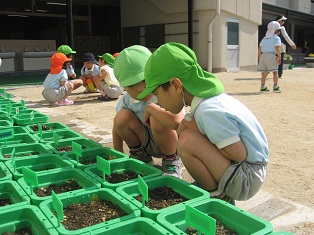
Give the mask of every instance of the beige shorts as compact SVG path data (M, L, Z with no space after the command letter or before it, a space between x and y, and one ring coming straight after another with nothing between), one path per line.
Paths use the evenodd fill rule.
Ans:
M152 135L151 129L143 124L144 128L145 136L145 138L142 144L143 149L144 147L145 152L149 154L154 157L159 158L163 157L162 156L162 153L158 147Z
M264 72L269 72L278 71L278 66L277 57L275 53L264 53L266 52L262 53L261 57L259 61L258 68L259 71Z
M254 196L258 192L265 180L267 173L267 163L258 163L254 164L250 163L244 161L244 162L234 164L228 167L219 182L218 189L219 192L223 192L230 197L236 200L247 200Z
M114 98L119 98L119 97L122 93L123 92L123 88L119 86L112 86L114 85L108 86L107 83L103 83L103 90L108 97L111 98L116 99Z
M49 89L45 88L42 92L42 96L49 102L54 103L58 101L63 99L68 90L67 90L66 86L62 86L58 89L54 89L48 88Z

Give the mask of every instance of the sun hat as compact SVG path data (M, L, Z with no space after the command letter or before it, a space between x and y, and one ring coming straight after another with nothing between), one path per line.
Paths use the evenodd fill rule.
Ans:
M109 66L112 67L113 67L113 63L115 59L110 53L106 53L101 56L97 56L100 58L104 59Z
M97 64L97 60L96 62L95 57L92 53L85 53L83 58L83 62L91 62L95 64Z
M73 54L77 53L75 52L77 51L73 51L72 48L67 45L62 45L58 47L57 52L60 52L66 55Z
M50 58L51 64L50 70L50 74L57 74L61 72L63 65L65 62L73 60L71 58L67 58L63 53L57 52Z
M122 87L125 87L133 85L145 80L144 71L145 65L148 59L152 55L148 48L138 45L133 45L121 51L114 61L114 65L113 67L115 76L119 82Z
M287 19L285 16L281 15L280 15L276 17L276 21L286 21Z
M265 36L266 38L270 38L274 35L276 31L282 28L279 23L278 21L272 21L268 24L267 29L268 29Z
M197 97L208 98L221 94L225 89L219 79L212 74L202 69L198 63L194 51L182 44L174 42L170 42L159 47L152 55L147 62L145 68L145 76L146 88L138 95L137 99L142 99L154 91L159 86L169 81L173 78L178 78L182 82L183 86L188 92Z

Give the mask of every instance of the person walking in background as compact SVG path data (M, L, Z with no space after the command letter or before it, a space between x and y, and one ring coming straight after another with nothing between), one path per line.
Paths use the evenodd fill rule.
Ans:
M282 89L278 85L278 66L281 61L281 56L280 49L281 43L280 39L278 35L280 32L280 25L277 21L273 21L268 24L267 29L266 35L261 41L258 48L258 62L259 60L258 69L262 73L261 81L261 85L260 92L270 92L266 85L266 79L269 72L273 72L273 83L274 81L273 90L275 92L282 92Z
M290 45L292 49L296 49L296 45L295 44L288 35L285 29L284 24L287 19L285 16L281 15L280 15L276 17L276 21L279 22L280 26L281 26L279 35L281 42L281 48L280 46L281 54L281 62L279 66L278 67L278 74L279 78L285 78L282 76L283 72L283 65L284 53L286 53L286 42Z
M100 75L99 66L97 65L97 61L95 60L95 56L91 53L85 53L83 59L84 66L81 68L81 76L79 77L83 82L83 86L86 88L84 92L85 93L95 92L96 91L95 87L94 80L99 80Z
M110 53L106 53L101 56L99 56L98 66L99 66L100 73L100 77L95 77L94 81L96 86L99 90L101 94L101 96L97 98L99 99L97 100L108 101L117 99L122 93L123 89L114 75L113 68L113 64L115 59Z
M58 47L57 52L60 52L64 54L68 58L72 59L72 55L76 53L76 51L73 51L72 48L67 45L62 45ZM70 79L74 79L76 78L76 74L72 64L71 63L67 63L67 66L66 71L68 75L68 76Z
M64 105L72 105L73 101L69 100L68 97L72 91L80 87L83 83L81 79L76 79L69 81L66 71L67 65L72 59L67 57L62 53L56 52L51 58L51 63L50 72L47 76L43 84L44 88L42 92L42 96L53 105L57 104L61 106Z

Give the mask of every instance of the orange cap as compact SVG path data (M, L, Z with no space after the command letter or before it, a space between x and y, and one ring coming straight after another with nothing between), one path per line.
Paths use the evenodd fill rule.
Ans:
M61 72L63 64L68 61L69 61L73 60L71 58L67 58L63 53L57 52L50 58L51 63L50 72L52 74L57 74Z
M113 57L116 58L119 54L119 52L115 53L114 52Z

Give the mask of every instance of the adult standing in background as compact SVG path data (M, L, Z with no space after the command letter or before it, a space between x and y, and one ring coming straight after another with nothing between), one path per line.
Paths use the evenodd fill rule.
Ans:
M281 62L279 66L278 67L278 76L279 78L283 78L282 73L283 75L283 65L284 53L286 53L286 42L293 48L291 49L296 49L296 45L295 44L288 35L285 29L284 24L287 19L285 16L281 15L280 15L276 17L276 21L278 21L279 22L281 27L279 36L281 40Z

